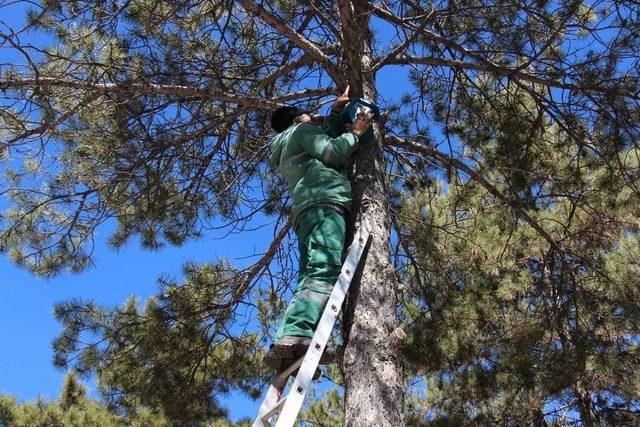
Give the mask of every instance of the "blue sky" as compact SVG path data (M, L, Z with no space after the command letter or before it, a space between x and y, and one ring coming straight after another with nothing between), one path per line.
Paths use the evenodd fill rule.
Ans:
M58 396L64 373L53 367L51 342L62 329L53 316L53 307L56 302L72 298L89 299L108 307L120 305L131 295L137 295L141 301L156 293L156 279L162 274L180 278L182 265L187 261L204 262L223 257L232 260L235 266L241 267L253 261L247 255L263 252L271 242L272 230L270 226L251 232L233 235L220 239L212 233L199 240L190 242L181 247L166 247L157 252L142 251L134 240L117 253L109 249L105 243L110 231L108 226L99 229L96 238L95 260L96 266L78 275L66 273L49 280L38 278L10 263L6 257L0 257L0 370L0 394L9 393L24 401L32 400L39 396L52 399ZM381 94L388 98L396 98L402 90L408 89L406 77L397 71L382 71L378 78ZM233 419L254 415L260 402L253 402L236 393L227 397L226 402ZM15 24L23 21L22 5L0 8L0 20ZM1 62L16 61L15 51L0 50ZM88 385L91 396L98 396L91 381ZM38 37L27 34L21 40ZM0 209L7 206L0 200Z
M56 302L70 298L92 299L98 303L108 306L120 305L130 296L135 294L143 299L153 295L156 289L156 279L162 274L180 277L181 266L187 261L205 262L221 257L233 259L264 251L271 241L271 229L266 228L240 235L232 235L220 240L211 235L198 241L191 242L179 248L167 247L157 252L142 251L134 242L118 252L110 251L105 244L107 233L104 229L98 238L96 249L96 267L78 275L65 274L50 280L40 279L13 265L5 258L0 258L0 347L0 393L12 393L24 401L33 399L40 395L50 399L57 397L65 373L53 368L51 343L61 329L59 323L53 318L52 309ZM234 418L253 414L253 404L240 396L233 395L228 403ZM235 260L235 265L246 265L251 259ZM95 391L90 383L90 393Z

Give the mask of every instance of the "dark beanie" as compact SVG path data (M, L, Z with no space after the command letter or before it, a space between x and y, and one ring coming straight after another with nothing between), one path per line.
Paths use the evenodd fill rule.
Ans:
M274 130L279 133L283 131L293 124L294 119L305 112L296 107L292 106L284 106L278 108L272 113L271 118L271 125Z

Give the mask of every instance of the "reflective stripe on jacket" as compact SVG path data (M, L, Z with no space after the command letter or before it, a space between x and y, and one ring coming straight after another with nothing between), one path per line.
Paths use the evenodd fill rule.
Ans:
M356 149L358 142L358 136L350 132L344 133L344 124L337 113L332 111L326 118L322 128L309 122L293 125L277 135L271 145L271 154L269 160L271 166L282 171L288 182L293 205L293 220L307 207L322 203L335 203L350 211L351 203L351 187L344 168L350 156Z

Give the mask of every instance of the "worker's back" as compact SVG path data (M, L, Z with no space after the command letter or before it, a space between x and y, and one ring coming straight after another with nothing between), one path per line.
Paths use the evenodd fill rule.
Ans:
M333 140L329 132L334 134L340 131L341 122L339 118L329 116L326 121L325 130L309 122L293 125L277 135L271 146L271 155L269 160L272 166L281 170L287 179L293 204L293 214L294 218L307 207L322 204L336 204L349 211L351 202L351 188L344 169L345 163L357 144L357 136L351 133L346 133Z

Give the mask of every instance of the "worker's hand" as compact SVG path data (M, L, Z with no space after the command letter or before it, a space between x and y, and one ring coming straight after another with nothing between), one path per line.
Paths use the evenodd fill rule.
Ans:
M369 111L358 116L350 127L350 131L354 133L360 137L367 131L371 124L375 115L374 116L374 112L369 110Z
M349 94L350 86L347 86L343 94L338 98L336 100L334 104L333 109L334 111L339 112L349 103Z
M322 125L324 121L324 117L320 115L312 113L309 113L305 112L296 117L293 122L297 124L300 123L310 122L315 124L318 125Z

